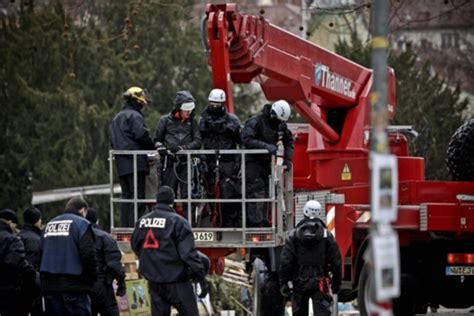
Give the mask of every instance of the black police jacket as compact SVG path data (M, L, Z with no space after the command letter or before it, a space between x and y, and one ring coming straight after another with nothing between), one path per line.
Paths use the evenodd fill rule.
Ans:
M313 282L315 278L327 277L330 271L333 275L332 282L332 288L340 288L342 270L341 257L337 244L333 236L325 227L321 220L317 219L312 220L304 219L303 225L299 223L296 228L289 233L282 251L280 259L279 273L280 285L292 281L296 286L295 290L305 287L304 281ZM305 239L304 230L312 226L319 227L321 234L315 239L309 241Z
M266 104L261 112L254 115L245 121L243 130L242 131L242 144L248 149L268 149L270 145L276 145L279 140L279 134L281 134L283 144L285 148L284 160L291 161L293 157L293 151L294 147L292 134L285 123L279 122L270 118L271 104ZM249 155L248 160L254 160L264 163L269 163L270 157L269 155Z
M132 235L131 243L133 251L137 254L140 263L139 267L139 271L148 281L156 283L170 283L187 281L189 278L189 271L199 279L205 277L204 267L195 247L193 234L188 221L174 211L170 206L163 204L156 204L152 211L138 220Z
M109 133L110 143L113 150L146 150L155 149L154 144L149 134L149 131L145 123L143 115L140 111L140 107L133 103L126 103L123 108L115 117L110 124ZM116 155L115 158L118 176L128 175L133 173L133 155ZM137 172L149 172L148 159L146 155L137 155Z
M35 271L32 265L29 264L25 257L25 253L24 246L20 238L14 235L9 225L4 221L0 219L0 297L4 293L10 293L13 291L20 291L22 288L32 286L35 280Z
M37 226L27 223L25 223L23 228L19 235L24 245L25 249L26 260L34 267L36 271L39 271L39 268L41 260L40 246L41 230Z
M106 232L100 229L96 224L92 224L92 229L95 236L95 242L97 261L97 273L98 281L104 282L108 284L112 284L113 279L116 279L119 284L125 280L125 272L121 262L122 256L120 249L119 249L116 241Z

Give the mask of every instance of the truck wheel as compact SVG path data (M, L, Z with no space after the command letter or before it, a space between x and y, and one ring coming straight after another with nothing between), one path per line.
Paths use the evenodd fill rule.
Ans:
M473 181L474 179L474 119L471 119L459 127L452 137L448 147L446 161L449 173L453 180L458 181Z
M358 304L361 316L366 316L370 315L368 311L367 307L373 304L372 298L375 297L374 289L373 285L372 278L369 273L368 265L364 264L360 274L358 288ZM413 293L407 287L403 287L403 281L402 283L402 291L401 296L393 301L393 309L394 315L399 316L415 316L415 307ZM405 285L410 285L410 283L405 283Z
M367 264L364 264L362 269L360 273L358 287L358 296L357 301L360 313L361 316L368 316L369 314L367 308L370 304L370 297L375 296L371 294L374 290L371 283L372 283Z
M279 286L277 274L269 272L264 262L260 258L256 258L253 263L253 315L266 316L284 316L284 306L285 302L279 291Z

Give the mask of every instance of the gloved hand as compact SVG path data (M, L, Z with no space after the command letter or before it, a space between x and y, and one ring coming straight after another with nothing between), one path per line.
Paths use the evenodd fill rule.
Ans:
M183 149L182 147L176 144L173 144L169 146L169 150L173 153L175 153Z
M118 286L116 292L116 296L120 296L121 297L125 295L126 293L126 285L124 280L120 282L119 281Z
M207 295L209 291L209 287L208 282L205 277L201 277L198 281L198 282L200 286L201 292L198 296L200 297L198 298L203 298Z
M155 147L157 151L160 156L160 157L164 157L167 153L167 148L160 142L156 142L155 145Z
M290 297L292 293L292 289L289 288L288 282L284 282L281 286L280 288L280 292L283 297Z
M271 144L267 144L266 150L267 149L271 155L276 155L278 148L276 145Z
M283 164L286 168L286 169L288 172L291 171L292 164L290 160L284 160Z

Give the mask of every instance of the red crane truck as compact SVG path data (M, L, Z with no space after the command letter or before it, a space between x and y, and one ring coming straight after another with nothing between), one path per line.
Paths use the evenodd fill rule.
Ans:
M335 234L344 262L344 290L340 296L340 300L350 300L358 297L361 313L365 316L371 284L364 257L368 242L368 226L370 221L368 156L370 139L370 107L369 96L373 81L372 71L271 24L261 16L246 15L239 12L236 4L208 5L201 26L202 31L207 27L207 39L202 40L208 50L214 86L225 90L228 96L227 109L232 112L234 108L232 101L232 83L258 82L268 100L286 99L308 124L293 126L295 144L293 186L286 194L294 193L288 208L293 212L283 219L283 231L290 229L292 224L302 218L302 207L308 199L316 198L325 206L328 228ZM441 305L454 308L463 308L474 305L474 180L453 182L424 180L424 158L409 156L410 127L389 127L390 152L397 156L399 181L398 218L394 225L399 235L401 263L401 297L395 301L395 312L401 315L427 312L427 307ZM271 277L257 277L277 270L279 245L276 241L274 247L251 249L250 260L261 254L254 266L255 297L254 308L257 315L269 315L273 312L265 309L266 291L259 291L259 287L265 287L265 282L271 283ZM395 75L393 69L388 69L388 111L391 118L396 114ZM471 175L474 154L470 145L470 151L457 155L470 157ZM473 136L474 120L464 127ZM282 211L277 204L277 222Z
M247 200L244 193L241 198L225 199L226 203L241 203L243 227L226 228L203 224L196 220L204 203L219 203L224 200L196 197L188 185L188 198L176 200L187 204L197 246L211 258L214 272L223 273L223 257L241 248L248 249L246 258L253 271L253 315L283 315L284 301L280 294L277 275L279 255L287 233L303 216L303 206L309 199L316 199L323 205L325 213L321 215L336 238L344 261L343 288L339 296L340 301L348 301L356 298L362 315L367 315L366 308L373 290L364 256L368 245L368 226L371 218L368 156L370 143L370 105L368 97L373 83L372 71L271 24L261 16L246 15L239 12L236 4L208 4L205 15L201 21L202 41L208 53L214 87L224 89L227 94L227 109L233 113L232 83L258 82L268 100L285 99L304 118L307 124L291 124L295 145L292 173L284 171L282 166L273 163L268 198ZM397 156L399 182L398 218L394 224L399 236L401 263L401 297L394 302L395 313L403 316L426 312L428 307L441 305L454 308L466 308L474 304L474 120L470 120L454 134L448 162L454 176L465 181L426 181L424 175L424 158L409 156L409 137L414 133L409 126L392 126L388 128L391 153ZM269 204L271 212L271 227L249 228L245 226L246 204L250 201ZM118 239L126 239L132 229L114 227L113 205L124 201L114 197L112 156L119 154L130 154L135 156L146 152L110 151L111 209L111 229ZM392 119L396 110L395 75L393 69L388 69L388 112ZM266 152L265 150L219 150L223 154L241 155L241 174L245 180L245 155ZM180 152L188 159L188 184L192 183L191 172L193 156L215 151L196 150ZM154 199L140 200L136 198L127 202L135 204L135 220L138 202L154 202ZM241 181L241 192L245 192L245 181ZM465 138L471 138L469 145L465 145Z

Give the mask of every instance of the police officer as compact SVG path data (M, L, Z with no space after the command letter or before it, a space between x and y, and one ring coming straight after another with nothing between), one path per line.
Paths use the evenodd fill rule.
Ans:
M224 105L226 100L226 95L224 91L220 89L213 89L208 96L209 104L202 113L199 123L204 149L236 149L240 141L240 120L233 113L228 113ZM221 198L226 199L238 197L238 186L239 160L240 156L224 155L206 155L207 171L206 175L207 191L210 198ZM221 211L222 227L236 227L241 225L239 217L240 213L237 203L227 203L225 204L215 203L215 207ZM217 178L217 171L220 171Z
M195 100L191 93L187 89L176 93L174 109L167 115L161 117L157 126L154 140L161 157L161 170L160 175L161 181L161 185L166 185L172 188L177 195L179 188L180 198L184 199L187 198L187 189L186 185L187 179L187 164L185 156L174 156L174 154L181 150L191 149L199 149L201 146L201 137L198 124L194 118Z
M113 287L113 280L117 280L117 296L122 296L126 294L125 273L121 261L122 255L116 241L106 232L100 229L97 224L98 220L98 211L94 208L88 208L86 218L92 225L92 229L95 236L95 244L98 268L97 273L97 281L92 289L91 296L92 315L111 316L119 316L119 311Z
M0 211L0 302L0 315L5 316L12 316L23 315L24 311L20 310L24 303L22 293L25 287L31 287L35 280L35 270L28 262L25 257L25 253L24 246L21 240L14 234L18 221L16 213L9 209L4 209Z
M64 213L54 218L46 225L41 241L42 253L40 269L42 280L42 285L46 301L46 311L48 315L91 315L90 298L88 294L89 289L95 284L97 267L94 237L91 225L85 218L88 206L82 198L76 197L68 201Z
M111 122L109 131L111 147L115 150L144 150L155 149L154 144L150 136L141 111L150 101L142 88L136 87L130 87L123 95L125 103L122 109ZM122 199L134 199L134 182L133 155L116 155L115 160L117 171L122 192ZM149 173L148 159L146 155L137 155L137 199L145 199L145 191L146 177ZM121 206L120 219L120 225L123 227L133 227L134 223L134 204L129 202L123 202ZM145 205L141 202L138 206L138 218L142 215Z
M34 207L24 209L23 218L24 225L22 230L19 235L25 247L26 259L34 268L39 275L39 269L41 260L40 247L40 243L42 223L42 213L38 208ZM34 287L26 288L23 295L25 308L30 312L32 316L38 315L42 315L41 290L38 277L38 282Z
M287 297L291 295L293 316L308 316L308 301L311 297L315 315L331 315L330 308L332 300L332 293L336 294L340 290L342 268L341 263L341 256L335 239L318 217L321 213L321 206L318 201L310 200L304 205L304 219L300 221L295 229L290 232L281 254L279 272L279 277L282 295ZM331 272L332 279L328 277Z
M189 222L176 213L172 207L174 200L174 192L169 186L162 186L158 190L156 199L157 203L151 212L141 218L136 224L131 241L132 248L140 260L139 271L149 282L152 301L152 316L159 316L170 315L172 305L176 308L181 316L198 316L198 311L196 301L190 279L190 273L194 276L200 284L201 290L200 297L207 296L208 287L205 275L205 270L200 256L195 248L193 235Z
M291 167L291 162L293 155L293 140L292 135L287 127L286 123L292 113L289 104L283 100L279 100L272 104L266 104L261 112L253 116L246 120L245 125L242 131L242 142L246 149L267 149L271 155L275 155L278 149L277 144L281 141L284 147L284 164L288 171ZM259 198L268 197L268 183L271 172L271 156L267 154L260 155L248 155L246 159L246 190L247 198ZM247 210L247 227L260 227L268 225L265 203L259 203L257 208L257 203L248 203Z

